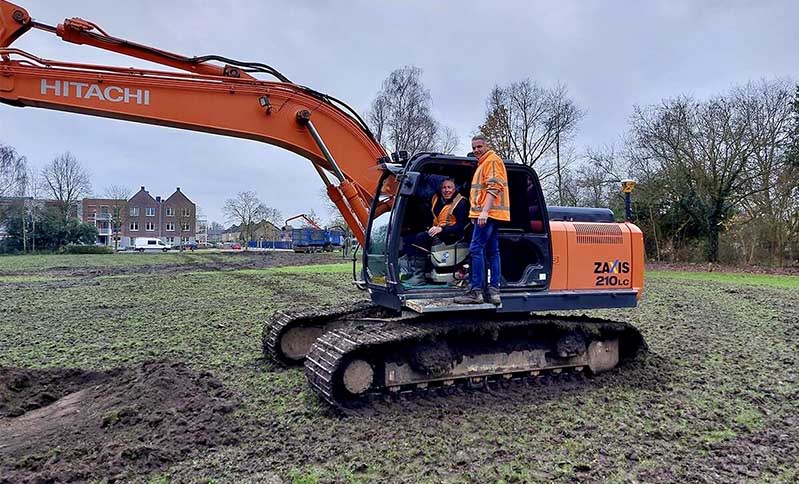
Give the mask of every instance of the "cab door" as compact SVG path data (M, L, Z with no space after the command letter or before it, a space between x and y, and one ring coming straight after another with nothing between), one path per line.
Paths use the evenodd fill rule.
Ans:
M402 308L396 293L399 277L396 265L397 238L393 235L393 222L400 207L395 202L392 210L378 214L378 208L383 203L393 198L394 194L382 193L388 179L393 178L394 174L386 170L381 178L370 212L370 216L363 255L362 277L366 284L372 301L379 305L398 310Z

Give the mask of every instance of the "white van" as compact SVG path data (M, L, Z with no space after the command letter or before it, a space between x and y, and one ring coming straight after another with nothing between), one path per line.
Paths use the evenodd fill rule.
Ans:
M140 237L135 238L134 250L139 252L159 250L165 252L169 251L172 248L170 244L166 244L160 239L156 238Z

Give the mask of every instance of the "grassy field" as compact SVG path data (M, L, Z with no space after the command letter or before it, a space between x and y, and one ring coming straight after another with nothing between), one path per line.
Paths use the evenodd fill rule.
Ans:
M648 274L644 302L634 310L594 312L590 315L630 321L642 331L651 351L632 363L599 377L518 382L476 391L460 391L453 399L438 395L376 402L372 408L348 415L331 410L307 389L301 369L276 368L261 358L261 322L276 310L337 304L366 297L349 283L350 266L331 259L251 259L200 254L0 257L0 367L103 369L134 366L152 358L173 360L213 374L242 398L234 416L242 427L239 443L196 452L168 468L130 478L142 482L342 482L676 482L795 482L799 477L799 379L796 372L799 334L799 277L657 271ZM321 265L286 267L310 260Z

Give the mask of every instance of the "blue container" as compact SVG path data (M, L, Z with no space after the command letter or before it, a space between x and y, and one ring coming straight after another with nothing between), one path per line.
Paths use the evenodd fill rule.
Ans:
M292 249L292 241L272 240L262 240L258 241L252 240L247 243L248 247L252 248L271 249Z
M326 240L328 244L332 246L339 247L342 245L343 237L343 233L339 230L328 230L327 233Z
M341 230L327 230L312 228L301 228L299 229L292 229L292 243L293 247L296 252L306 252L328 250L342 246L343 234Z

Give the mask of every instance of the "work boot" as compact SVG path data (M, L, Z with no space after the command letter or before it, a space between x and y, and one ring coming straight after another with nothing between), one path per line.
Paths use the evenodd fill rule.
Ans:
M454 298L454 302L457 304L480 304L484 303L484 298L481 290L472 288L461 296Z
M488 286L488 302L495 305L501 305L500 291L498 287Z
M411 257L409 260L409 264L412 276L402 283L407 287L421 286L426 284L425 272L427 259L426 257Z

